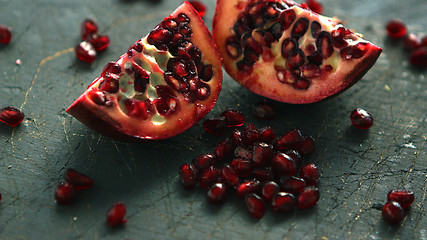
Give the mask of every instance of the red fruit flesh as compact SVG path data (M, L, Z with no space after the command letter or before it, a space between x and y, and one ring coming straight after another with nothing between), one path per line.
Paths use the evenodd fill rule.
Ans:
M389 192L387 196L387 201L391 201L398 202L401 206L404 209L408 208L414 201L414 192L406 190L393 190Z
M11 29L8 27L0 24L0 44L8 44L10 41L12 36Z
M119 80L119 90L115 93L102 91L98 88L105 79L103 75L97 78L83 94L68 108L67 112L86 125L102 134L119 140L132 141L147 139L166 139L181 133L203 118L213 107L218 97L222 84L221 62L213 41L205 25L191 5L185 2L166 18L149 34L135 43L115 64L120 67L121 72L115 73Z
M263 217L265 213L266 207L265 209L265 204L261 197L260 198L257 194L251 193L245 197L245 201L247 209L250 215L255 218L259 219Z
M68 183L74 186L76 190L80 190L90 188L94 184L94 180L88 176L77 171L73 169L68 169L65 171L64 178L67 182Z
M318 201L320 197L320 194L318 189L314 187L308 187L298 196L297 203L297 207L301 209L305 209L315 205Z
M124 217L126 213L126 206L125 204L121 202L118 202L113 204L106 214L106 221L109 226L112 227L118 226L123 224L127 222L127 221Z
M351 112L350 117L352 123L356 128L363 129L369 129L373 124L374 119L373 118L371 114L363 109L359 108L357 108Z
M84 41L75 47L75 53L78 59L85 62L90 63L92 63L96 58L96 51L92 44L86 41Z
M396 224L402 221L404 217L404 211L400 204L397 202L391 201L389 201L383 206L382 211L382 216L385 221L391 224Z
M207 10L205 5L202 2L195 0L191 1L188 1L197 11L200 17L203 18L205 16L206 12L206 10Z
M10 126L11 127L15 127L19 125L23 120L25 116L24 115L19 109L12 107L6 107L0 110L0 122L2 122Z
M405 23L400 20L396 19L392 19L394 20L390 20L386 25L386 30L389 37L396 39L403 38L407 33L407 29Z
M80 28L81 33L81 37L82 41L86 41L86 39L92 35L97 33L98 31L98 25L94 20L90 19L85 19L81 24L81 30Z
M284 0L260 1L218 0L213 23L213 35L224 63L224 67L231 77L253 92L260 95L283 102L299 104L316 102L344 91L362 78L365 73L371 68L381 53L382 49L363 39L357 34L345 28L334 19L325 17L303 8L295 2Z
M60 183L56 188L54 193L54 197L57 203L57 204L64 205L68 205L74 202L76 196L76 192L75 187L68 183Z

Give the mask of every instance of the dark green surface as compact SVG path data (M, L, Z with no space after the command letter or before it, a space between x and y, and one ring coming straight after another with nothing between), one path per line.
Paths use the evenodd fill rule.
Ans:
M320 183L321 198L317 206L311 209L278 215L269 211L262 220L256 221L248 215L241 201L233 198L218 208L207 203L202 190L185 191L178 182L177 173L178 166L191 160L193 156L210 150L219 139L204 133L200 123L178 136L165 141L130 144L117 142L93 132L67 114L65 110L84 90L87 85L99 74L106 62L117 59L136 40L147 33L164 17L179 5L181 1L165 0L155 5L148 1L88 0L0 0L0 23L12 27L14 35L11 44L0 48L0 107L11 105L22 108L27 116L22 125L14 129L0 125L0 191L3 197L0 206L0 239L423 239L427 239L426 196L427 192L427 160L425 151L427 99L425 71L419 71L408 66L407 56L397 44L386 39L384 31L384 22L396 16L404 20L412 31L426 33L427 5L424 0L401 1L395 0L379 1L324 0L325 14L338 16L373 42L383 47L384 51L377 63L360 82L342 95L321 103L299 106L273 102L280 113L274 121L256 121L252 115L252 104L265 100L241 87L224 73L224 89L214 110L208 116L214 116L228 107L240 110L257 126L271 125L282 133L295 127L317 138L317 152L309 159L319 166L322 176ZM97 18L102 33L107 33L111 39L111 47L90 66L77 61L71 48L79 42L79 23L86 17ZM92 189L80 192L76 204L66 207L57 206L53 199L54 187L61 181L64 170L71 167L92 176L96 182ZM395 188L407 188L415 192L415 201L402 224L392 227L382 221L380 211L371 207L385 202L387 192ZM124 201L128 207L128 224L116 229L106 227L104 214L114 201ZM349 112L356 107L363 107L375 116L374 126L369 131L358 131L350 125ZM204 0L208 6L207 25L211 25L215 2ZM14 61L19 58L23 63L18 67Z

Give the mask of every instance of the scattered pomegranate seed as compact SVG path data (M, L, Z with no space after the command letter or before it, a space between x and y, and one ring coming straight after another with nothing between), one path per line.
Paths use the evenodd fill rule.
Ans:
M81 173L73 169L68 169L65 171L64 178L68 184L73 185L76 190L80 190L89 188L94 184L94 180L88 176Z
M242 183L237 187L236 191L238 196L243 198L244 197L248 194L257 192L260 188L261 187L261 183L259 181L255 180L250 180L252 181L246 181Z
M411 53L410 57L409 58L411 64L418 67L427 67L427 47L423 47L418 49L417 49Z
M385 221L391 224L395 224L400 222L402 221L404 217L404 213L403 209L399 203L398 202L390 201L383 206L382 211L382 216Z
M317 185L317 183L319 179L319 172L317 166L316 167L313 163L309 163L302 166L302 167L300 171L300 177L305 180L305 181L308 186L312 186Z
M258 119L265 120L269 120L274 118L277 114L276 109L270 104L265 102L261 102L254 105L254 116Z
M64 205L68 205L74 202L76 196L76 192L75 187L68 183L60 183L56 188L54 192L54 197L57 203L57 204Z
M226 128L226 126L224 118L214 118L212 119L208 119L203 122L203 127L205 131L214 135L219 136L223 134Z
M274 145L276 149L292 149L294 148L301 142L302 138L302 134L298 129L294 129L290 131L289 131L282 136L278 138Z
M387 197L387 201L391 201L398 202L401 206L404 209L408 208L414 201L414 192L406 190L392 190L388 193Z
M397 39L404 37L407 33L407 29L405 23L400 20L396 19L392 20L390 20L386 25L386 29L388 36L392 38Z
M12 107L6 107L0 110L0 122L2 122L10 126L11 127L15 127L20 124L23 120L25 116L19 109Z
M179 175L181 182L186 189L190 189L196 186L197 182L197 172L193 165L187 164L183 164L185 165L180 166L179 171Z
M361 108L357 108L351 112L350 117L352 123L356 128L363 129L369 129L373 124L374 119L373 119L372 115L365 110Z
M94 20L90 19L86 19L82 22L81 27L81 38L84 42L90 36L97 33L98 31L98 25Z
M285 212L291 210L295 205L295 199L294 195L290 193L280 192L273 196L271 204L273 211L281 212Z
M75 49L75 53L78 59L85 62L92 63L96 58L96 52L94 48L91 43L84 41L77 45Z
M110 43L110 40L108 36L106 35L98 35L94 34L96 35L92 35L87 38L90 43L91 43L95 50L95 51L99 52L104 50L107 49Z
M320 194L318 189L314 187L307 187L299 196L297 202L297 207L301 209L305 209L310 207L316 204L318 201L320 197Z
M115 202L107 212L106 215L106 220L107 224L111 227L113 227L126 223L127 221L124 217L126 213L126 206L124 203L120 202Z
M404 49L410 51L412 51L419 48L421 45L421 39L417 36L416 35L411 33L405 38L404 43Z
M319 13L317 14L322 14L323 12L323 7L321 3L320 3L316 0L306 0L306 2L309 8L314 12Z
M207 193L207 197L210 202L215 204L222 203L225 199L227 188L225 184L221 183L216 183L210 187Z
M245 198L245 202L248 210L251 216L258 219L262 218L264 215L266 210L264 201L263 201L261 197L254 193L249 193Z
M206 13L207 8L206 8L205 4L202 3L202 2L195 0L189 1L189 3L196 9L198 13L201 18L205 18L204 17Z
M225 119L225 123L227 127L238 127L243 125L245 121L243 114L235 110L231 109L226 109L228 110L224 110L221 114Z
M8 27L0 24L0 43L3 44L8 44L10 41L12 36L11 29Z
M303 155L307 155L313 152L314 152L315 148L315 141L313 137L309 136L304 136L301 141L299 145L295 148L299 153Z

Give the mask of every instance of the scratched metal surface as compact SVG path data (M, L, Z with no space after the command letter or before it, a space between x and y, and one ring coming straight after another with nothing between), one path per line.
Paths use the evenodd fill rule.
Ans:
M383 23L397 15L408 24L411 31L426 33L427 7L424 0L399 1L395 0L379 1L324 0L325 13L347 20L349 26L364 33L366 38L383 47L384 52L372 70L355 86L341 95L325 102L303 106L296 106L273 102L281 114L273 121L256 121L252 115L252 105L264 99L240 87L225 73L224 87L218 103L208 116L214 116L227 107L235 108L241 111L258 126L271 125L280 132L296 127L317 138L317 152L309 159L319 165L322 175L320 184L321 198L317 206L305 211L297 211L287 214L276 214L269 211L262 220L256 221L249 217L241 201L231 197L223 206L212 206L206 202L203 190L184 191L178 182L177 167L196 155L210 150L219 139L204 133L200 123L179 136L163 141L132 144L117 142L93 132L68 115L64 111L99 73L107 61L117 59L134 41L148 32L165 16L178 6L180 1L164 0L156 5L142 0L129 1L107 0L37 0L0 0L0 22L13 28L14 37L10 45L0 47L0 105L21 107L27 117L17 129L0 126L0 191L3 197L0 207L0 239L422 239L427 240L426 196L427 192L426 121L427 103L426 72L411 68L402 49L385 37ZM86 16L98 19L102 32L110 36L112 46L91 65L82 64L74 57L73 46L79 42L79 24ZM57 206L53 200L53 192L65 169L72 167L91 176L97 181L92 189L80 192L76 204L66 207ZM415 202L400 225L391 227L382 221L380 214L373 206L384 203L388 190L403 187L415 191ZM119 200L124 201L128 207L128 224L117 229L108 229L103 216L112 203ZM356 107L363 107L375 116L375 124L369 131L358 131L351 126L348 115ZM215 1L204 0L208 6L207 25L211 25ZM17 58L22 60L20 67L14 63Z

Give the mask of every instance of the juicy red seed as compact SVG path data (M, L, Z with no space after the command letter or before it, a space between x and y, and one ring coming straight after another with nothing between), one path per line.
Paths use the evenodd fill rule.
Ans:
M316 0L306 0L306 2L309 8L314 12L320 14L322 14L323 10L323 7L321 3L320 3Z
M201 187L205 189L207 189L213 185L214 183L218 182L218 178L220 177L220 170L219 170L214 166L210 166L207 168L201 173L199 182Z
M230 138L236 146L240 146L243 145L242 138L242 133L238 130L234 130L231 135Z
M283 32L282 27L280 23L275 23L268 31L270 32L275 40L279 40L282 35Z
M172 73L168 72L165 72L164 75L165 80L168 84L170 86L177 91L183 93L188 92L189 88L189 85L185 81L175 78Z
M15 127L19 125L23 120L25 116L19 109L12 107L8 106L10 107L6 107L0 110L0 122L2 122L10 126L11 127Z
M422 67L424 68L427 67L427 47L422 47L412 52L409 59L411 64L415 66Z
M117 93L119 89L119 85L118 76L113 74L107 73L103 78L105 79L100 83L98 88L102 91L104 91L110 93Z
M285 30L289 28L295 20L296 19L296 15L293 9L287 9L283 11L282 12L280 15L280 20L279 20L283 30Z
M64 205L68 205L74 202L76 196L76 192L75 187L68 183L60 183L56 188L54 193L54 197L57 203L57 204Z
M286 151L285 154L286 154L292 158L296 163L298 166L301 159L302 156L301 155L299 152L291 149L291 150Z
M87 189L90 188L94 184L94 180L88 176L77 171L73 169L67 169L64 174L64 178L66 182L74 186L76 191L77 190Z
M266 120L273 119L276 115L277 114L276 110L272 104L265 102L261 102L254 105L254 115L257 119Z
M310 30L311 28L312 36L315 38L317 38L321 30L321 26L319 22L315 21L314 20L311 24Z
M275 148L278 149L282 150L283 149L292 149L299 145L302 140L303 137L301 131L297 129L294 129L289 131L282 136L278 138L274 144Z
M278 70L276 74L277 78L281 83L294 84L298 81L299 77L297 72L292 70Z
M245 119L243 115L243 114L235 110L231 109L226 109L228 110L224 110L221 114L225 119L226 126L229 127L236 127L244 125Z
M310 207L316 204L320 198L320 194L318 189L314 187L308 187L298 196L297 203L297 207L301 209L305 209Z
M305 78L302 77L300 78L293 84L294 88L299 89L307 89L310 85L311 84L309 80Z
M363 43L358 43L355 45L349 46L342 49L341 48L340 55L340 56L346 60L354 59L358 59L364 56L364 54L368 51L367 44L362 42Z
M214 150L214 153L217 157L219 161L223 160L228 157L232 156L236 146L235 146L234 142L229 139L226 139L217 144Z
M321 75L321 71L319 67L317 65L313 64L308 64L303 66L302 71L303 76L309 78L315 78L320 76Z
M84 41L75 47L75 53L78 59L85 62L92 63L96 58L96 52L94 48L91 43Z
M282 212L286 212L291 210L295 205L295 198L293 194L289 193L282 192L278 192L272 197L271 204L273 211Z
M306 184L304 180L304 179L292 176L290 177L281 177L280 180L281 185L282 189L286 192L289 192L294 194L298 194L304 191Z
M234 156L238 158L251 159L253 158L253 154L252 151L241 146L239 146L235 149L234 154Z
M287 58L287 67L291 69L293 69L298 68L304 64L305 60L305 56L304 52L300 49L298 49L298 50L291 53Z
M271 145L264 143L258 143L260 144L254 146L253 153L253 157L252 159L255 167L262 167L266 165L271 159L273 156L273 148Z
M282 45L281 52L283 57L286 58L296 51L297 51L298 47L298 42L293 38L287 38L283 40Z
M226 185L222 183L215 183L215 184L211 186L207 192L207 197L208 201L214 204L222 203L225 200L227 189Z
M232 167L228 164L225 164L221 169L221 177L223 181L233 187L237 187L240 183L240 181L236 173Z
M308 186L312 186L316 185L319 179L319 172L317 166L312 163L308 163L308 164L303 165L300 171L300 177L303 178Z
M236 158L231 161L231 165L232 167L235 171L237 176L240 177L248 177L252 172L252 165L253 165L251 160L239 158Z
M265 204L261 197L254 193L249 193L245 198L245 203L250 215L255 218L259 219L263 217L266 211Z
M246 128L242 134L242 140L245 146L251 146L256 142L259 140L260 134L258 130L256 129L250 128Z
M237 187L236 191L238 196L243 198L244 197L248 194L251 193L257 193L261 186L261 184L259 181L255 180L250 180L252 181L246 181L242 183Z
M269 126L268 126L259 130L260 134L260 138L259 136L260 141L270 144L273 143L274 139L276 138L276 134L274 130Z
M172 97L168 98L169 97L159 97L153 101L159 114L163 116L167 116L174 113L176 111L178 103L176 99L177 98Z
M196 186L197 182L197 171L194 167L193 165L187 164L183 164L185 165L181 165L179 169L179 175L181 182L186 189L190 189Z
M405 38L404 43L404 49L410 51L412 51L419 48L421 45L421 39L417 36L416 35L411 33Z
M0 43L3 44L8 44L10 42L12 35L11 30L10 28L0 24Z
M106 35L93 35L89 37L88 36L88 40L93 46L97 52L102 51L106 49L107 49L110 44L110 40L108 36Z
M126 206L124 203L120 202L117 202L113 204L107 212L106 215L106 220L107 224L111 227L113 227L126 223L127 221L128 220L124 219L126 212Z
M309 136L304 136L306 137L303 137L300 143L295 150L296 150L303 155L307 155L315 151L315 141L313 137Z
M190 23L190 18L184 13L179 13L176 19L178 23L186 25L186 24Z
M383 206L382 211L382 216L385 221L391 224L396 224L402 221L404 217L404 211L400 204L397 202L391 201L389 201Z
M279 192L280 188L278 184L276 182L272 181L268 181L263 184L262 191L262 197L267 201L271 201L274 195Z
M195 0L191 1L188 2L197 10L199 16L202 18L205 16L206 12L206 10L207 10L205 5L202 2Z
M276 174L281 175L291 176L296 174L297 170L297 167L295 162L292 158L287 155L283 153L277 153L273 158L271 162L271 165L272 169Z
M244 72L247 74L251 74L253 70L253 62L251 62L245 58L244 59L237 62L236 65L237 69L239 69L239 71Z
M330 33L326 32L327 31L322 31L319 35L316 40L316 46L318 50L324 58L327 58L331 56L334 50L333 47L332 37L331 37Z
M211 119L208 119L203 122L203 127L205 131L214 135L219 136L223 134L226 128L226 124L225 123L224 118L215 118Z
M104 105L106 102L107 101L105 93L98 91L94 89L88 93L87 94L88 98L94 102L95 103L99 105Z
M207 81L206 82L211 80L213 76L213 66L209 64L210 65L206 65L203 67L203 71L199 74L199 76L203 81Z
M194 166L198 169L204 169L215 164L216 162L216 158L213 154L209 153L208 153L197 156L192 161L193 166Z
M236 59L240 56L242 52L241 51L241 46L238 41L234 41L234 39L227 41L226 46L226 50L228 54L231 58Z
M373 124L374 120L371 114L365 110L361 108L357 108L352 111L350 115L350 119L352 123L356 128L363 129L369 129Z
M299 38L303 36L306 32L309 26L309 20L306 18L299 18L295 23L291 32L291 36L295 38Z
M171 39L172 35L172 34L169 30L165 29L157 28L150 32L149 36L148 34L147 42L152 45L162 43L166 43Z
M323 58L321 54L317 51L315 51L315 52L308 56L307 57L308 62L311 63L312 63L319 66L320 65L322 64L323 60Z
M264 168L262 169L254 169L252 173L252 176L256 179L260 181L268 181L273 179L273 173L271 169L272 168Z
M122 69L121 71L121 66L114 62L110 62L106 64L102 71L101 76L102 77L103 77L108 73L112 73L117 75L121 73Z
M421 40L421 47L427 47L427 36L424 36Z
M85 19L81 24L81 29L80 27L81 33L81 39L84 41L90 36L97 33L98 31L98 25L94 20L90 19Z
M405 209L409 207L414 201L414 192L406 190L392 190L388 193L387 197L387 201L394 201L399 203L403 209Z
M173 31L178 25L178 23L173 19L169 18L164 20L158 25L161 27L170 30L168 31Z
M392 38L397 39L404 37L407 33L407 29L405 23L400 20L396 19L392 20L390 20L386 25L386 29L388 36Z

